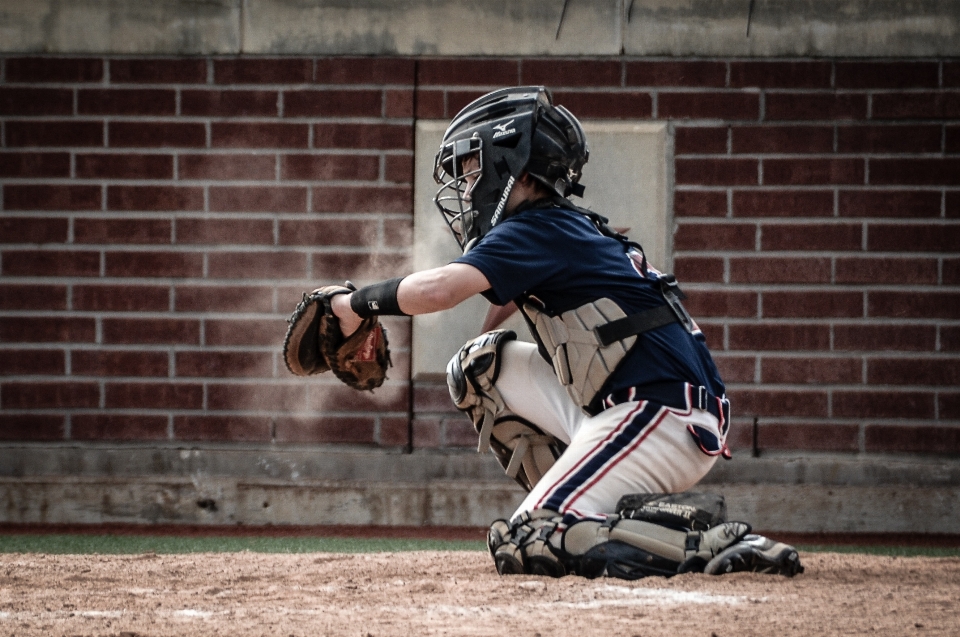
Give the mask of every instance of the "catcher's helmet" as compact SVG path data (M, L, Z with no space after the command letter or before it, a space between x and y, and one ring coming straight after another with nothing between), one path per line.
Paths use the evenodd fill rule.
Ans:
M465 107L453 120L446 131L435 159L434 178L441 186L434 200L464 253L505 216L504 208L515 181L525 171L561 198L573 195L582 196L583 188L579 183L582 167L588 160L589 152L583 129L577 118L562 106L555 106L549 91L540 85L501 89L482 96ZM464 171L465 160L475 158L468 171ZM471 182L469 197L464 197Z

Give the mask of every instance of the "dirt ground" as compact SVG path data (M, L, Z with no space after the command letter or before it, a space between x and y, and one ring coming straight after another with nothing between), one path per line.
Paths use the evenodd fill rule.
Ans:
M487 554L480 552L428 552L356 554L257 554L253 553L114 556L0 554L0 636L158 637L163 636L288 636L419 637L425 635L610 636L787 637L799 635L960 635L960 558L906 558L824 553L800 554L807 571L794 578L742 573L716 577L695 574L630 582L566 577L558 580L529 576L498 577Z

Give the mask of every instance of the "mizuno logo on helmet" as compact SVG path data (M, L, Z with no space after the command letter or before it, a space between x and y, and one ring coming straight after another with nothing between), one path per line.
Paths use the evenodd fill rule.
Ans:
M493 139L497 139L501 137L515 133L517 129L513 128L507 129L507 127L514 123L515 119L512 119L507 122L500 124L495 125L491 126L498 131L493 134Z

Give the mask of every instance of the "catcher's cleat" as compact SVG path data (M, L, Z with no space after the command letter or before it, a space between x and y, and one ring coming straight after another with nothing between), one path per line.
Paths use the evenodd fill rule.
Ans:
M557 558L553 556L541 555L536 555L528 558L528 571L530 574L558 578L563 577L567 573L565 568Z
M518 546L510 542L512 529L507 521L500 519L493 521L487 535L487 547L494 560L498 573L503 575L524 574L522 559Z
M492 556L496 556L497 549L502 545L508 541L510 534L510 525L506 520L498 519L493 522L487 534L487 547Z
M702 532L699 547L697 552L701 557L710 558L717 555L735 545L750 533L751 529L749 524L742 522L725 522Z
M525 514L520 518L510 522L500 519L493 522L487 534L487 545L500 575L510 575L527 574L548 576L558 578L567 574L564 565L551 549L548 543L549 537L555 529L557 516L533 518Z
M795 547L758 535L752 534L746 536L739 542L722 551L705 566L704 573L718 575L735 572L755 572L769 574L780 574L791 577L804 571Z
M493 556L497 570L499 575L517 575L524 574L525 570L519 548L512 544L508 543L502 546Z

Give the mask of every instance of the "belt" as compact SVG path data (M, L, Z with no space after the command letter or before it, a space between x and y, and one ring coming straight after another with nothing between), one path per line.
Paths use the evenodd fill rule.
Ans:
M605 397L601 404L601 409L605 410L621 403L646 400L680 410L697 409L708 411L721 422L721 430L725 431L730 421L730 404L728 399L711 394L706 387L679 382L680 383L662 383L627 387L611 393Z

